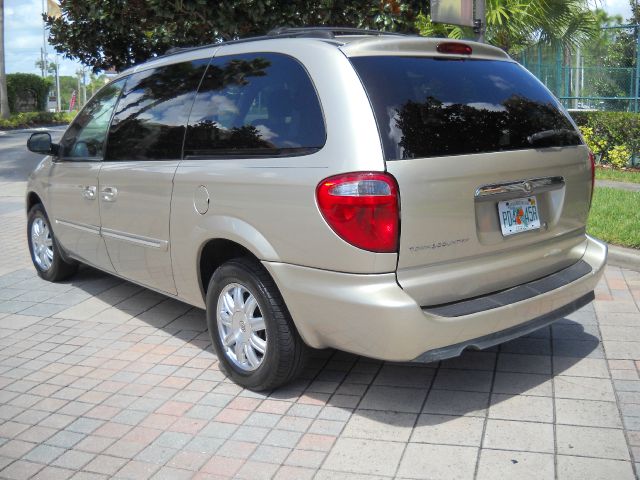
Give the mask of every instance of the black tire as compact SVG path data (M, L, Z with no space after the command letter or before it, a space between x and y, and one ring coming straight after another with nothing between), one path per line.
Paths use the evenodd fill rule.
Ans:
M64 259L45 210L42 204L36 204L28 211L27 236L27 240L32 261L38 275L45 280L53 282L58 282L66 279L75 274L78 269L78 263L74 261L68 261ZM50 233L53 255L50 267L44 268L36 259L32 237L32 231L34 223L40 219L45 224Z
M278 289L268 272L258 261L248 258L238 258L226 262L215 271L209 283L206 300L207 314L207 323L212 342L220 363L221 370L236 383L245 388L256 391L272 390L295 379L304 367L307 355L307 347L299 335ZM217 320L217 306L220 295L227 286L234 283L242 286L256 299L265 325L267 347L259 367L251 372L239 368L227 354L220 338Z

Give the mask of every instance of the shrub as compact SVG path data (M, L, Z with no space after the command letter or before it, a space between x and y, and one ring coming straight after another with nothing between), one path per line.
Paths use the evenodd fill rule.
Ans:
M71 122L75 116L76 112L27 112L25 113L18 113L11 115L9 119L0 119L0 129L6 129L27 128L42 125L67 124Z
M614 147L608 152L608 156L609 162L613 167L618 168L623 168L628 165L632 155L629 149L624 145L619 145Z
M51 87L51 81L34 74L19 73L7 74L7 94L10 112L16 112L16 102L20 95L25 91L31 91L35 94L38 108L40 110L45 110L46 108L48 94Z
M625 112L601 112L571 112L572 116L578 125L589 147L599 158L601 164L608 164L617 168L621 168L627 165L633 154L640 155L640 114Z

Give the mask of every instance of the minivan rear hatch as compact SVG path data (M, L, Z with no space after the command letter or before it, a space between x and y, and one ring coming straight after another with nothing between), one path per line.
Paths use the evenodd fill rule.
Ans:
M368 94L377 122L387 170L397 179L400 194L401 228L397 276L399 284L423 306L453 302L508 288L540 278L565 268L579 260L585 249L585 228L592 186L592 172L587 149L570 118L550 92L530 73L510 59L466 56L410 55L386 54L361 55L350 58Z

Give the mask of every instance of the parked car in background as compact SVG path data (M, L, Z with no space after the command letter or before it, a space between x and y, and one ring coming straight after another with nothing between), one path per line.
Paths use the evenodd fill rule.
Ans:
M528 72L499 49L478 43L388 34L351 29L283 29L269 36L177 51L121 73L91 99L56 145L45 132L32 135L28 148L48 155L30 176L27 194L29 248L38 274L51 282L66 279L83 263L204 309L212 342L223 369L236 383L254 390L272 389L292 380L303 366L307 347L338 349L383 360L430 362L459 355L464 349L483 349L541 328L590 302L606 261L606 246L584 233L593 189L594 161L571 119L548 90Z

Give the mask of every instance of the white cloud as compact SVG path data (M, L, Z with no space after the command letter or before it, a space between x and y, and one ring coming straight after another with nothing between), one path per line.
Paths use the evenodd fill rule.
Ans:
M631 16L631 11L630 4L629 0L602 0L602 8L606 11L611 15L621 15L626 22Z
M40 70L35 66L35 62L41 58L41 50L43 42L42 0L5 0L5 43L6 69L7 73L14 73L19 72L40 74ZM60 75L73 75L82 66L77 62L66 59L59 55ZM48 61L55 61L55 49L47 44Z

